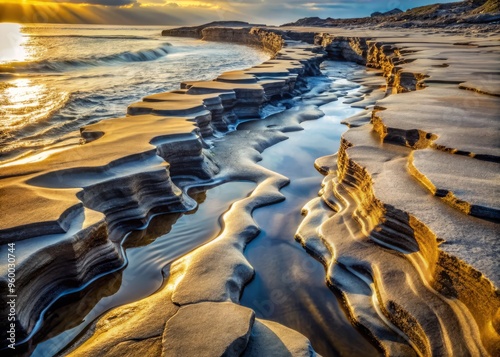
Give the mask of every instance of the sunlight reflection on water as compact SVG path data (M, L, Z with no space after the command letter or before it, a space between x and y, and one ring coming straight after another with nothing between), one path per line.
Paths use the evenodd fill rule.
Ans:
M0 43L0 64L3 63L13 61L26 61L28 57L28 53L25 46L28 38L24 37L21 31L21 25L12 23L0 23L0 38L4 39Z
M20 78L5 82L0 82L0 117L2 117L0 124L0 144L9 138L9 133L20 128L39 123L50 116L55 111L63 106L69 98L69 93L62 91L59 93L53 91L46 83L40 82L36 82L28 78Z
M153 26L138 27L82 25L32 24L0 24L0 118L0 163L5 164L62 143L77 134L80 127L105 118L124 116L128 105L146 95L179 88L181 80L210 80L227 70L243 68L265 61L268 55L255 49L240 45L217 43L208 44L196 39L161 37L163 27Z

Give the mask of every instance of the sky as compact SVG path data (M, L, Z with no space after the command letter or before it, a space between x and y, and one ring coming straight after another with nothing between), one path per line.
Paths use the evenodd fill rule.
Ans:
M323 18L329 17L336 18L361 17L367 16L376 11L387 11L397 7L402 10L439 2L452 2L457 0L350 0L346 1L328 0L203 0L20 0L0 0L0 22L31 23L76 23L142 25L197 25L211 21L232 20L241 20L259 24L277 25L296 20L300 18L316 16Z

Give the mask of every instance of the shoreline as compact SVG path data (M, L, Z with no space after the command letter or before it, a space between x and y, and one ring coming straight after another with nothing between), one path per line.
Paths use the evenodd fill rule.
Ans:
M458 296L454 295L466 304L467 308L462 308L456 323L461 325L465 323L463 315L470 320L473 315L480 330L466 329L457 336L451 337L455 341L464 341L456 346L446 345L441 342L439 334L423 331L418 332L404 323L408 316L403 319L397 316L406 310L411 312L404 312L418 321L427 321L428 316L422 316L409 306L399 306L395 312L393 307L385 305L384 299L398 300L397 295L378 295L380 307L375 309L381 322L368 322L361 311L366 310L366 302L357 302L341 288L343 281L335 278L332 269L335 268L337 259L331 260L327 251L331 249L330 243L326 246L327 252L319 243L328 240L328 235L323 234L318 237L305 238L299 227L298 237L309 250L315 252L326 265L329 272L327 276L328 282L332 289L338 293L347 304L347 308L354 324L365 330L365 333L380 343L379 348L386 353L410 353L409 348L424 354L454 354L455 348L461 349L466 348L482 355L493 353L497 348L498 334L487 330L490 323L496 324L495 312L499 305L498 294L498 289L481 275L477 275L470 267L461 262L457 265L457 260L440 249L438 245L442 245L442 238L435 236L432 231L414 217L410 217L409 229L415 232L418 246L425 250L424 255L419 257L420 252L410 259L411 264L410 271L416 269L415 277L417 282L421 279L428 282L424 284L424 290L431 286L439 292L433 294L442 295L445 299L453 297L449 291L465 291ZM424 82L428 75L421 72L406 72L399 67L407 62L401 55L405 50L391 44L377 43L373 41L371 47L356 37L350 36L332 38L328 36L321 36L323 41L332 41L324 46L336 59L353 60L357 62L370 62L373 67L382 69L384 75L387 79L388 89L394 96L399 93L418 93L416 89L422 89L426 87ZM405 147L407 151L422 148L415 145L414 132L410 130L402 131L398 130L382 136L388 144ZM399 252L401 248L397 248L394 244L396 237L391 237L398 226L391 226L386 234L382 229L382 233L369 238L382 246ZM224 40L237 38L241 36L242 30L234 31L229 30L230 36L226 35L227 29L208 29L201 32L208 34L212 37L203 37L207 40ZM394 330L406 337L409 343L408 347L387 343L387 333L382 326L388 323L392 325ZM354 130L362 131L363 124L368 125L374 120L372 115L366 115L362 118L358 117L350 124L359 128ZM324 202L331 202L333 208L339 197L347 198L346 194L335 197L331 195L331 191L323 191ZM332 164L323 163L316 164L323 172L330 173L330 177L336 173L336 165L331 169ZM346 156L347 151L358 145L350 142L345 141L338 155ZM378 107L373 107L383 98L365 99L362 105L371 106L378 112ZM486 229L486 236L495 237L495 228L486 221L483 223L492 228ZM427 272L420 270L422 262L435 262ZM256 41L254 40L263 34L259 30L250 32L252 38L249 42ZM395 245L403 245L403 253L408 255L406 244L414 245L411 240L406 243L400 242ZM377 284L391 284L391 281L379 276ZM378 213L383 215L392 214L387 205ZM382 216L373 216L371 224L374 228ZM361 83L370 84L370 78L360 78ZM364 275L372 269L368 263L366 268L362 268ZM354 161L349 161L347 165L356 167L360 165ZM437 140L433 136L429 137L424 131L425 140ZM421 340L417 334L423 334L428 340ZM438 327L446 332L447 326L442 324ZM429 301L436 300L432 295L428 297ZM464 276L468 276L467 282L463 283ZM378 132L378 136L386 132L383 130ZM445 214L449 214L447 208L443 208ZM437 66L433 68L448 68L445 66ZM443 276L447 276L449 280L443 281ZM476 160L480 158L476 155L471 160ZM396 217L402 214L395 210ZM450 312L446 312L449 320L451 317ZM439 311L425 313L433 313L440 315ZM475 343L482 338L482 344ZM392 285L387 285L385 289L390 289ZM483 343L490 352L485 351ZM454 335L448 330L449 337ZM341 263L345 267L350 263ZM433 73L436 78L440 73ZM369 170L366 165L362 170ZM400 220L400 224L408 224ZM365 133L372 130L364 129ZM437 253L437 259L432 256ZM274 39L275 34L269 36ZM395 261L391 257L388 261ZM360 277L359 272L354 275ZM342 209L337 206L335 210ZM435 329L436 325L429 327ZM438 151L442 146L437 146ZM476 293L478 288L481 293ZM463 77L456 81L462 81ZM367 207L363 209L373 210ZM344 279L352 279L345 276ZM346 136L350 135L348 130ZM329 187L327 180L325 184ZM490 242L489 247L494 243ZM221 32L221 36L216 35ZM358 288L363 289L362 285ZM412 53L411 49L408 53ZM421 231L417 233L417 229Z
M317 207L317 200L306 206L307 216L296 236L308 250L312 251L327 268L327 282L342 298L353 322L380 343L380 350L386 353L409 352L408 346L395 346L387 341L383 325L389 322L408 339L410 347L422 354L453 354L455 347L486 354L498 348L498 331L488 329L489 325L497 326L499 322L495 312L500 306L497 287L468 263L470 245L453 242L455 234L481 232L480 239L490 246L491 253L479 252L481 261L476 260L472 266L480 266L494 282L495 274L494 258L499 254L493 248L496 223L487 221L491 216L497 220L498 201L487 200L487 192L479 191L480 203L471 201L472 193L453 198L443 194L436 167L426 164L426 154L436 162L469 159L480 175L487 162L497 164L500 156L494 144L496 133L481 137L482 147L462 139L462 133L450 130L458 139L433 124L435 111L418 111L399 117L415 104L439 98L440 92L433 91L433 86L440 86L457 97L444 104L455 107L455 114L477 110L483 116L498 106L495 78L487 83L475 82L468 73L453 70L453 66L461 63L460 56L474 60L474 48L495 48L491 38L471 40L479 46L463 46L452 36L434 35L437 46L428 46L414 34L406 37L383 30L384 38L377 42L377 33L367 38L346 29L342 35L314 35L314 41L327 51L329 58L354 61L380 70L386 81L386 93L374 91L380 86L380 77L360 75L357 80L373 90L354 105L368 108L365 114L346 120L351 129L344 134L338 157L318 160L316 165L326 176L321 198L333 211L324 215L325 207ZM196 122L203 136L209 136L215 127L224 128L235 114L239 118L254 117L265 96L279 97L295 87L297 72L317 74L318 55L299 49L288 54L282 36L288 36L287 40L310 39L312 31L296 28L277 34L274 29L248 29L208 28L202 31L205 40L222 40L261 45L269 50L284 49L281 61L268 60L269 66L257 66L247 71L235 71L221 75L216 83L184 83L187 94L177 93L156 97L129 107L129 113L145 120L153 120L151 129L158 127L158 115L186 115ZM464 334L450 331L442 324L426 325L426 317L403 301L394 291L398 286L377 261L367 262L362 258L355 262L339 260L335 230L343 224L333 224L341 215L354 229L352 247L345 254L359 254L358 239L376 243L370 255L379 256L381 247L394 251L384 259L404 269L423 294L429 294L429 286L439 293L426 297L435 304L450 304L447 299L459 299L467 308L458 307L460 314L447 310L445 315L464 327ZM235 282L240 292L251 276L248 262L238 260L239 272L228 266L223 276L211 280L216 286L204 286L213 296L207 299L195 284L197 267L190 266L190 259L183 256L173 269L180 283L150 298L156 301L159 296L179 304L199 305L203 301L220 301L207 304L203 309L234 309L244 321L254 321L251 313L237 306L238 298L221 285L225 279ZM259 185L250 198L240 207L246 226L234 228L237 233L220 240L220 249L230 242L242 250L256 229L250 212L262 204L262 196L266 205L280 200L279 188L286 184L286 178L276 176ZM183 158L163 156L177 174L195 173L199 178L211 178L219 173L203 153L203 141L196 133L195 125L178 120L177 134L197 149L186 149L193 159L188 165ZM365 317L363 312L372 302L357 300L343 289L339 275L348 280L360 279L351 286L366 292L366 280L375 286L377 316ZM152 159L150 146L145 146L141 159L153 160L151 173L140 180L170 181L169 176L155 177L169 166ZM98 145L109 128L104 124L111 118L81 131L86 143ZM118 218L106 226L102 217L95 214L100 208L91 205L94 229L117 229L116 238L125 228L119 226L121 212L116 212ZM189 206L189 200L173 190L167 209ZM206 244L190 255L209 264L209 257L217 252ZM443 344L439 333L432 333L436 328L454 339L464 338L464 342L457 347ZM459 96L465 93L482 96L473 108ZM322 233L318 236L308 233L310 220L320 224ZM484 63L479 75L494 72L494 60ZM187 104L178 98L190 93L202 99ZM465 328L465 321L471 310L478 326ZM424 117L423 128L415 127L412 120L416 114ZM407 157L412 157L412 176L405 178ZM173 143L163 142L155 149L166 154ZM259 151L277 139L261 138L265 144L254 144ZM100 348L104 346L85 344L74 352ZM194 307L182 307L188 322ZM38 185L49 182L32 176L29 181ZM293 332L280 330L279 336L285 341ZM482 128L494 125L493 117L487 117ZM450 232L440 226L440 219L448 225L456 229ZM453 185L446 190L452 194L464 189ZM59 227L45 225L48 232L59 233ZM463 185L473 185L475 176L464 179ZM162 348L188 348L180 338L179 345ZM267 322L259 320L254 326L272 327ZM439 320L441 312L431 308L426 314L435 314ZM167 318L165 333L174 333ZM346 208L342 200L351 202L354 212ZM467 223L453 226L457 216ZM424 213L427 207L433 207L433 217ZM90 192L82 194L93 200L99 198ZM260 89L252 82L258 77L267 78L258 81ZM416 96L399 103L401 96ZM448 54L446 61L440 56L440 50ZM123 131L130 130L130 123L124 123ZM469 83L463 87L473 91L459 89L460 83ZM480 135L480 131L468 130L471 135ZM401 185L393 185L395 179L402 179ZM302 340L299 350L308 345ZM425 181L427 191L418 181ZM474 344L478 336L483 343ZM146 197L153 197L154 188ZM468 125L467 117L460 122ZM5 177L17 177L15 172Z

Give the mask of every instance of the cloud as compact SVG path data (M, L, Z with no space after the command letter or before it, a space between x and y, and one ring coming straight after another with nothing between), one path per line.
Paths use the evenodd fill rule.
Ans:
M104 6L109 6L116 7L132 5L140 3L137 1L139 0L38 0L44 2L75 4L99 5Z
M162 25L167 26L190 25L196 25L216 20L239 20L263 24L278 25L305 17L338 18L369 16L374 11L387 11L397 7L403 10L408 8L430 4L438 0L413 0L409 1L397 0L380 1L370 0L353 0L347 1L327 0L178 0L44 0L45 3L34 3L29 5L32 9L30 13L26 13L26 5L21 5L18 0L0 0L0 21L21 22L103 23L110 24L139 25ZM56 6L60 7L56 10L44 11L44 7ZM449 2L457 0L439 0L441 2ZM81 4L87 4L87 6L76 6Z
M219 18L215 10L208 7L187 7L171 5L131 6L124 7L116 6L91 5L85 6L59 2L32 3L26 5L18 1L5 3L0 1L0 22L35 23L105 24L116 25L149 25L176 26L200 24L209 22ZM233 17L229 12L228 16Z

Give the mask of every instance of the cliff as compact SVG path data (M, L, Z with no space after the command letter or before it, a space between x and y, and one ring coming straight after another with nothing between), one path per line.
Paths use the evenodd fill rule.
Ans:
M162 31L162 36L174 36L198 38L208 41L215 41L244 44L261 48L274 55L281 50L286 41L299 41L312 44L314 43L315 32L285 30L277 28L268 28L263 25L253 25L246 23L241 24L231 27L234 22L229 21L227 22L214 22L198 26L176 28Z
M188 27L181 27L162 31L162 36L166 36L187 37L201 38L203 29L210 27L226 27L230 28L241 27L245 28L257 26L266 26L261 24L251 24L247 22L239 21L216 21L209 23L198 26Z

